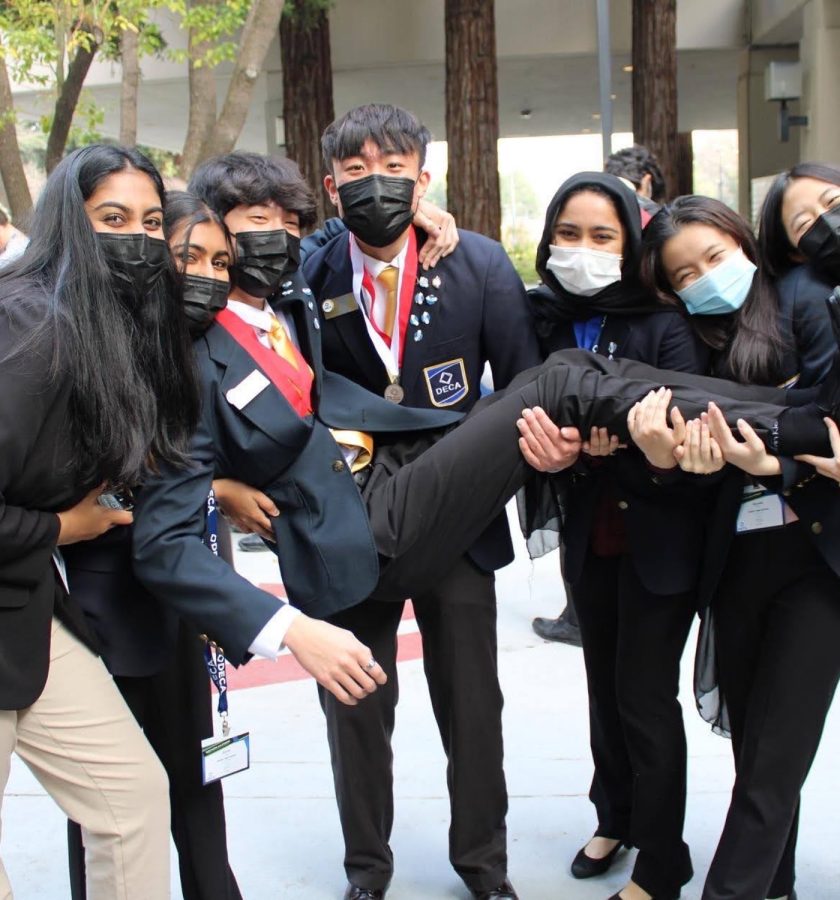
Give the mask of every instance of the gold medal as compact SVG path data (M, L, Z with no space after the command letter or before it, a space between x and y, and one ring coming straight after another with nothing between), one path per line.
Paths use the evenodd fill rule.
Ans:
M396 404L401 403L404 397L404 389L397 383L395 382L390 384L385 388L384 395L385 399Z

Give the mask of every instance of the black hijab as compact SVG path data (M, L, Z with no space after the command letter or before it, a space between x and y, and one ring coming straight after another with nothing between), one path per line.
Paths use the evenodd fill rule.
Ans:
M528 294L532 313L537 323L537 328L575 321L584 321L603 314L626 315L670 311L674 309L660 303L643 291L637 279L642 233L639 204L635 193L616 176L598 172L582 172L568 178L557 191L547 209L543 234L537 249L536 268L542 283ZM605 194L612 200L625 231L621 280L590 296L575 295L564 288L547 268L555 222L559 213L571 196L593 186L597 192Z

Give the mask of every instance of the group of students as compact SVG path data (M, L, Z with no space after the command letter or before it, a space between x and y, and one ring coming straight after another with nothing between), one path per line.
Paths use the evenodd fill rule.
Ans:
M314 196L292 161L236 152L201 165L185 193L166 194L159 173L137 150L98 144L72 152L52 173L37 204L28 249L0 275L0 778L5 786L12 751L19 755L71 819L71 882L75 898L168 897L170 821L186 898L240 897L226 854L221 788L201 783L199 742L213 730L203 659L206 640L235 665L288 648L317 681L326 716L345 850L348 900L381 899L391 878L391 739L396 701L395 635L404 599L415 598L432 702L448 761L451 863L479 900L516 898L507 870L500 689L496 669L494 570L511 560L503 507L518 493L523 527L532 553L562 544L564 568L580 617L589 690L597 831L571 865L576 878L602 874L624 845L640 848L631 882L617 897L676 897L693 872L683 831L686 751L676 687L680 658L695 612L703 619L696 683L702 713L732 734L737 769L733 801L703 897L791 897L799 796L836 683L834 518L840 376L827 297L840 266L840 170L803 165L779 178L764 207L760 254L747 224L717 201L687 196L662 209L643 230L637 197L613 175L583 172L562 185L549 208L536 263L543 284L527 295L498 244L452 227L422 203L427 132L410 112L373 104L341 116L323 135L326 186L342 219L301 243L301 231L314 224ZM289 604L241 578L208 539L208 496L233 520L248 523L275 548ZM479 375L489 360L497 391L479 401ZM12 893L0 863L0 896Z

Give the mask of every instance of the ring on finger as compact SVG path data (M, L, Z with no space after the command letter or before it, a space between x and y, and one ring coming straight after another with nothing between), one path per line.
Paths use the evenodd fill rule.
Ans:
M378 664L375 658L371 657L364 667L365 671L370 671L374 669Z

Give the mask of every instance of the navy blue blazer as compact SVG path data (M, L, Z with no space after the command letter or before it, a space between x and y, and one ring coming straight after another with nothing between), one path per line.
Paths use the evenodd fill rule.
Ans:
M260 368L253 358L217 323L194 344L202 389L202 416L191 447L192 465L185 468L168 467L146 482L136 504L133 540L135 573L150 591L222 646L234 665L246 660L249 646L282 602L251 584L204 546L206 499L214 477L233 477L260 489L274 500L281 513L272 520L283 583L291 603L310 615L324 617L362 601L374 590L379 574L378 556L363 499L329 428L364 430L374 434L375 440L386 441L401 433L447 427L461 417L444 410L418 410L400 407L323 368L316 306L299 275L285 284L276 306L294 321L301 350L314 370L313 415L301 418L271 382L244 404L229 392Z
M565 514L563 533L565 578L573 584L582 576L600 492L608 488L624 519L627 543L637 574L648 590L658 594L675 594L691 590L697 583L702 556L705 514L712 482L677 470L666 473L652 471L639 451L632 446L590 468L585 462L557 476ZM684 316L675 309L649 314L607 315L596 349L599 355L639 361L664 369L705 374L710 356ZM572 323L556 326L542 342L546 352L577 347Z
M133 574L131 552L131 527L123 526L112 529L96 539L62 547L70 590L74 599L83 610L87 623L98 641L98 650L110 673L117 676L145 677L160 673L170 661L177 638L177 619L172 612L144 589Z
M459 231L460 245L428 272L419 269L412 312L419 323L408 325L400 376L406 406L439 407L468 412L480 397L480 379L488 361L496 389L505 388L518 373L542 362L522 283L500 243L468 231ZM349 250L349 233L342 233L305 257L304 274L319 303L326 366L381 396L389 382L387 372L370 340L362 314L352 296L352 268ZM468 553L474 562L485 571L492 571L513 561L513 550L505 516L497 517ZM329 312L324 312L324 301L334 301ZM419 246L426 234L416 229Z

